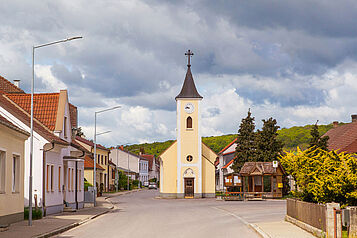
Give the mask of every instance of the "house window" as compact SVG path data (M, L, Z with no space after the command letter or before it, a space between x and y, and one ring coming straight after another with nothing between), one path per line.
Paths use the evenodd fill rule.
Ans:
M68 191L71 191L71 170L72 169L68 168L68 179L67 183Z
M54 191L54 167L52 164L50 168L51 168L51 178L50 176L51 180L50 183L51 187L51 191Z
M12 177L12 192L19 192L20 176L20 157L16 155L13 155L13 160Z
M194 159L193 158L191 155L188 155L186 158L187 161L190 162Z
M81 191L81 180L82 182L81 177L81 170L78 170L77 174L78 172L78 190Z
M103 164L103 155L101 155L101 164Z
M188 129L192 129L192 118L189 116L186 121L186 128Z
M50 165L46 165L46 191L49 191L49 177Z
M74 169L71 169L71 189L73 192L74 184Z
M107 166L107 156L105 156L105 163Z
M67 117L64 117L64 128L63 126L64 130L64 137L67 138Z
M61 166L59 166L58 169L58 191L61 191Z
M6 162L5 164L6 157L6 152L4 151L0 151L0 193L5 193L5 181L6 175L5 177L6 169L5 170Z

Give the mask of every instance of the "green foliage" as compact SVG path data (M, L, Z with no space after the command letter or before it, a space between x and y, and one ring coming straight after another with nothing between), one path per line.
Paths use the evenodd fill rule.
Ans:
M42 217L42 210L39 208L35 209L37 208L32 208L32 219L34 220L43 218ZM25 207L24 210L24 219L27 220L29 219L29 207Z
M138 187L139 183L139 180L133 180L132 183L133 187Z
M246 118L242 119L238 132L237 141L240 143L237 143L236 152L236 158L233 163L232 167L234 171L239 172L244 163L250 161L255 161L257 156L256 149L256 133L254 132L255 128L254 117L251 117L251 114L250 109Z
M262 130L258 130L257 133L255 142L256 146L256 152L257 156L254 161L260 161L269 162L277 159L280 154L281 154L283 146L283 143L277 139L278 132L277 134L277 130L281 127L277 126L277 122L274 118L270 118L267 120L262 119L263 123L263 127Z
M284 149L289 150L295 150L298 146L303 149L307 149L311 138L310 130L311 132L312 125L308 125L304 126L299 126L288 128L283 128L278 131L277 140L282 142L284 145ZM139 154L140 148L143 148L147 154L152 154L157 157L159 155L171 145L175 140L169 140L164 142L159 142L139 144L135 144L127 146L125 146L125 150L128 149L134 153ZM214 151L217 153L236 138L238 134L226 134L228 135L205 137L202 138L202 141ZM318 130L320 135L324 134L334 126L330 124L328 125L319 125Z
M88 187L93 187L93 185L87 181L85 179L84 184L84 191L88 191Z
M312 126L312 128L310 132L310 134L312 138L310 140L308 149L309 148L319 148L326 151L328 150L328 145L327 143L329 139L329 137L327 136L322 137L319 132L318 129L317 122L316 124Z
M119 189L125 189L127 188L127 184L128 178L122 171L119 171L119 177L118 181Z
M278 134L277 139L283 142L284 144L284 149L289 150L296 150L297 147L304 149L308 148L309 143L312 137L310 133L313 126L314 125L307 125L305 126L297 126L289 128L282 128L282 129L278 131ZM318 131L320 135L324 134L334 126L330 124L328 125L319 125L318 127Z
M337 151L326 151L319 148L316 149L312 148L303 151L298 148L296 152L286 152L279 160L287 173L292 175L296 182L298 190L294 192L294 196L298 197L304 201L320 203L335 202L346 205L355 206L357 205L357 163L356 154L337 153Z

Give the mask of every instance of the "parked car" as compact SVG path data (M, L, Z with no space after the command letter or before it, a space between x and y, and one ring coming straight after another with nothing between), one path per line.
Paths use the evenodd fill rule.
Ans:
M157 184L154 182L150 182L148 186L149 189L157 189Z
M149 182L147 181L146 181L143 183L145 187L148 187L149 186Z

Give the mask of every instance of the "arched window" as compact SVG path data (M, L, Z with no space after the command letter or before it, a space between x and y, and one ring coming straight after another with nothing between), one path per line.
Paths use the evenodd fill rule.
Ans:
M192 118L189 116L187 119L186 124L187 128L192 128Z

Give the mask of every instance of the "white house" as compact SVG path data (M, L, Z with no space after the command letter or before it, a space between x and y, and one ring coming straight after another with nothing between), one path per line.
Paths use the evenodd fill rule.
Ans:
M83 159L80 157L85 154L78 145L72 143L72 135L70 107L66 90L61 90L60 93L53 93L35 94L34 97L35 104L34 109L33 164L32 196L33 206L37 206L42 208L45 215L56 213L63 211L63 202L65 201L67 205L73 208L83 208L84 194L83 174L84 168ZM23 130L30 132L30 94L26 94L20 89L5 79L0 77L0 115L4 117L12 123ZM25 164L24 205L28 207L29 195L30 145L30 138L25 141Z
M125 171L129 171L134 172L139 175L139 162L140 160L139 155L133 154L135 153L129 152L124 150L123 147L119 147L121 148L115 148L110 150L110 154L109 156L110 160L120 168L125 169ZM138 178L134 178L132 179L136 179Z
M158 160L154 155L146 154L142 154L141 157L147 158L149 166L148 170L149 176L149 180L152 179L156 178L156 181L159 181L160 175L160 165Z
M235 158L235 151L237 144L237 139L235 139L230 143L218 153L218 161L216 161L216 190L219 191L223 191L225 190L224 185L224 176L233 172L232 165Z
M144 157L140 156L139 165L139 180L142 184L143 185L148 182L149 178L149 170L148 172L149 166L149 161Z

